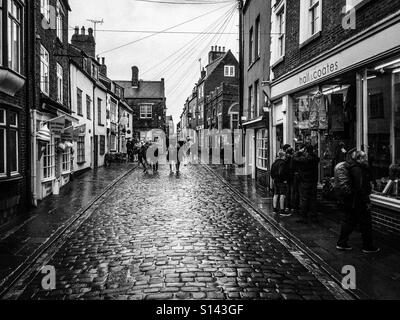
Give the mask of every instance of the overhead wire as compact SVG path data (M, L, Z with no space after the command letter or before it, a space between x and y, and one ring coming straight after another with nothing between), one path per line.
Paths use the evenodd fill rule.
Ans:
M167 28L156 32L147 36L134 40L122 45L117 46L117 47L106 50L98 54L100 55L114 51L120 49L138 42L149 38L157 35L163 32L168 31L196 20L215 12L221 9L228 7L230 5L226 5L216 9L212 10L200 15L173 26Z

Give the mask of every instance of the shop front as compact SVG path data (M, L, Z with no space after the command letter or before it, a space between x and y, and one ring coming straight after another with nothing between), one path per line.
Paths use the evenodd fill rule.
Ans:
M345 159L346 152L354 148L365 151L368 155L369 163L374 176L372 202L374 206L374 225L383 232L400 236L400 192L398 183L400 176L400 38L393 39L390 35L400 31L400 24L394 24L360 41L354 40L354 44L334 50L328 55L317 57L307 65L284 77L273 82L272 87L273 114L283 119L274 122L271 145L275 155L281 145L287 143L297 148L307 142L313 145L321 160L319 168L319 180L321 189L333 178L335 166Z
M33 202L37 206L37 200L41 200L52 194L58 194L60 189L70 182L71 176L73 172L73 156L75 152L73 141L74 139L73 134L74 130L72 121L77 121L68 115L60 115L56 116L43 112L33 111L33 116L35 121L33 145L34 154L33 155Z

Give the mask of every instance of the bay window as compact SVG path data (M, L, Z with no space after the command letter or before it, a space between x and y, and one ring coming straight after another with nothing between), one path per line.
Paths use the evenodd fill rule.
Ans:
M40 85L42 93L49 95L49 54L45 47L41 44L40 53Z
M19 144L19 134L18 113L4 108L0 108L0 178L3 178L15 176L19 174L19 158L18 154Z

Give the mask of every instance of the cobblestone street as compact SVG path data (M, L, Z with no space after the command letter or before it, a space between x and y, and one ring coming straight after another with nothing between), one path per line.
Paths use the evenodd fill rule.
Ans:
M201 166L185 166L180 176L170 175L168 169L163 166L157 175L145 175L137 169L116 186L112 193L54 254L46 263L56 268L57 288L53 291L44 291L41 286L43 274L37 274L29 284L25 283L17 298L26 299L207 299L333 299L334 295L313 276L300 262L228 193L228 188L211 175Z

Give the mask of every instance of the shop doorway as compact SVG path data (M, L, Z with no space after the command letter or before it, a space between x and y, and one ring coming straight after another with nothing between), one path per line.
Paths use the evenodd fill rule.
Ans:
M280 124L276 126L276 147L274 157L276 157L278 153L282 148L284 144L284 128L283 124Z

